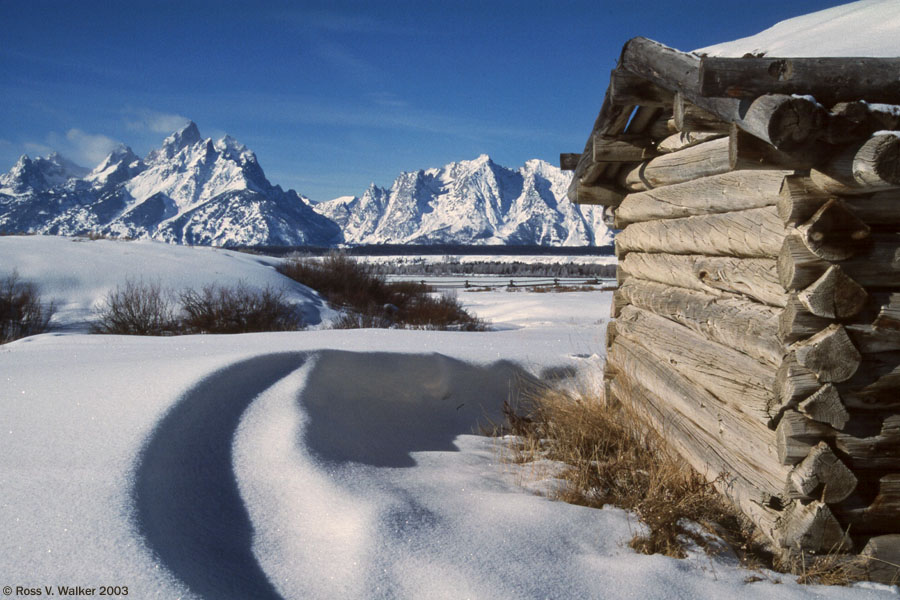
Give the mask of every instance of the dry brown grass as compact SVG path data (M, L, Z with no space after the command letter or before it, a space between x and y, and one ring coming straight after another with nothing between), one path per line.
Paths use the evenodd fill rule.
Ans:
M668 447L663 439L637 415L620 404L612 404L590 394L565 392L548 386L533 394L517 409L509 405L505 407L507 422L503 432L519 436L511 459L517 462L528 462L540 459L560 461L569 466L563 477L569 484L556 493L559 500L591 507L612 505L633 511L646 526L647 534L637 534L630 542L630 546L643 553L659 553L676 557L684 557L686 544L697 544L706 548L706 540L690 523L697 523L724 538L740 553L741 548L759 550L750 540L750 533L737 511L720 496L711 484L695 472Z

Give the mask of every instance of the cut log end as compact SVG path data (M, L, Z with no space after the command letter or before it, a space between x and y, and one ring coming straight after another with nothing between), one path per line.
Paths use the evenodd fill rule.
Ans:
M835 319L842 319L856 315L864 306L868 297L866 290L845 274L840 265L831 265L826 272L804 290L798 294L798 298L802 305L812 314L821 317Z

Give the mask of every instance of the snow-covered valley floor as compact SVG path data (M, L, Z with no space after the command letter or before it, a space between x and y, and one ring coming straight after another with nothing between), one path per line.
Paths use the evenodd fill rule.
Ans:
M277 275L270 259L229 252L167 246L149 242L73 241L60 238L0 238L0 272L17 268L23 279L36 281L58 307L61 330L0 346L0 586L11 586L13 598L46 586L128 587L128 598L289 599L326 598L896 598L899 589L874 585L840 588L799 586L789 577L767 573L757 577L727 559L696 555L683 560L637 554L626 544L640 526L634 517L618 509L595 510L558 503L530 493L519 484L529 473L499 460L496 440L477 435L479 424L498 419L500 407L524 380L574 367L587 377L601 368L610 292L542 293L460 292L459 298L478 315L492 321L496 330L482 333L319 329L286 333L152 338L84 334L89 308L125 277L153 279L172 289L222 279L283 286L313 324L330 317L315 294Z

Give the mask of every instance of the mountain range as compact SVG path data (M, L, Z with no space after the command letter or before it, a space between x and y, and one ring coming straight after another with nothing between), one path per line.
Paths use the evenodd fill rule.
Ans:
M149 238L177 244L229 246L333 246L341 244L488 244L574 246L610 244L612 235L603 223L601 207L572 205L564 195L572 175L540 160L531 160L515 171L496 164L487 155L433 169L402 173L388 189L371 185L361 196L340 198L317 204L292 190L269 183L254 153L228 135L217 141L203 137L192 121L142 159L126 146L115 148L93 171L79 166L55 153L35 160L23 155L10 171L0 176L0 232L26 232L66 235L97 233L114 237Z

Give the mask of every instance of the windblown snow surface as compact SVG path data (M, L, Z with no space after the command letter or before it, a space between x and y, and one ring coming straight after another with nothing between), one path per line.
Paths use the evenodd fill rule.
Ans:
M641 528L634 516L615 508L597 510L557 503L528 490L554 484L530 468L502 463L497 440L477 435L479 423L498 418L501 404L529 379L568 367L586 375L599 372L610 293L537 294L501 292L460 294L464 303L493 322L497 330L483 333L324 329L287 333L157 338L87 335L82 309L123 276L139 273L171 288L227 277L282 286L310 312L322 311L317 295L281 280L267 259L217 250L174 247L152 242L79 241L41 236L0 238L0 257L4 270L16 265L23 279L37 281L60 305L67 332L39 335L0 347L0 585L15 587L128 585L128 598L278 599L339 598L896 598L897 588L873 585L844 588L806 587L771 572L755 578L726 557L710 558L698 553L684 560L636 554L626 543Z
M716 56L742 56L746 53L761 54L773 57L895 57L900 55L900 3L896 0L861 0L786 20L752 36L699 49L694 52Z

